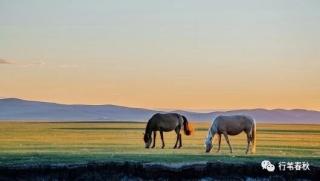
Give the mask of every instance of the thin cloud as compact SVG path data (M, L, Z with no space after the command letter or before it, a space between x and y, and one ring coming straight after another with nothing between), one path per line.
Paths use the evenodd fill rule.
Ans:
M14 64L14 62L10 62L10 61L4 59L0 59L0 64Z
M72 64L48 64L43 61L35 62L29 62L23 63L15 61L8 60L0 58L0 65L11 65L21 67L50 67L54 68L69 69L76 69L80 67L80 65Z
M45 63L43 62L31 62L29 63L25 63L17 64L24 67L41 66L45 65Z
M22 63L14 61L3 59L0 58L0 64L14 65L24 67L37 66L41 66L46 64L43 62L36 62Z

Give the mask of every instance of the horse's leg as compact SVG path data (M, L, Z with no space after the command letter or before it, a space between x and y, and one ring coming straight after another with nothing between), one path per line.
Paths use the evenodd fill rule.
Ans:
M153 131L153 138L154 136L153 142L153 146L150 148L154 148L155 147L156 139L156 131Z
M217 152L220 152L221 140L221 134L217 134L219 138L218 139L218 147Z
M179 141L180 143L178 148L181 148L182 146L182 136L180 132L179 133Z
M226 132L223 133L223 134L228 144L230 149L230 153L232 153L232 148L230 142L228 138L228 136Z
M162 150L165 146L165 145L163 137L163 131L160 131L160 134L162 142Z
M173 147L174 149L178 147L177 146L179 139L179 130L177 129L175 129L175 131L177 135L175 146Z
M247 145L246 154L248 154L250 143L251 138L250 137L250 133L247 133L246 131L247 139Z

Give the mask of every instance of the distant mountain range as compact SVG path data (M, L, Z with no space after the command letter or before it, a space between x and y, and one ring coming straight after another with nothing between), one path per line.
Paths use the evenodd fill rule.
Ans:
M71 105L46 102L32 101L25 100L14 98L8 98L4 99L0 99L0 120L35 121L147 121L153 114L165 111L160 111L141 108L134 108L112 105L83 105L75 104ZM227 115L242 114L251 116L258 122L283 123L316 123L320 124L320 112L316 111L299 109L288 110L282 109L274 109L270 110L266 109L243 109L245 110L218 111L204 113L185 111L181 110L173 111L184 115L189 119L193 121L208 121L219 115Z

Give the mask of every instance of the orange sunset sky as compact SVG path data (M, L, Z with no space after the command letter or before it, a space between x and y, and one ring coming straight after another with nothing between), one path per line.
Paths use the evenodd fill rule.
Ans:
M253 108L282 108L289 109L296 108L320 110L320 1L277 0L263 1L112 1L35 1L0 1L0 98L15 97L25 99L47 101L72 104L113 104L138 107L201 110Z

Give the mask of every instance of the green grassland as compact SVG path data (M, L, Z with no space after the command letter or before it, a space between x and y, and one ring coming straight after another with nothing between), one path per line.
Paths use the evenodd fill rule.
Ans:
M184 162L218 161L233 163L234 162L260 162L264 159L279 161L307 161L312 165L320 165L320 125L294 124L290 125L280 124L257 124L257 152L253 155L245 155L246 139L245 133L237 136L230 136L230 140L235 152L231 155L223 137L222 141L222 148L220 153L215 153L216 143L211 153L204 153L204 140L210 123L208 122L194 124L196 131L194 135L190 136L183 135L183 148L179 149L172 149L175 141L175 132L164 133L166 145L165 149L160 149L161 143L159 133L157 139L157 144L155 149L144 149L143 136L145 123L56 123L0 122L0 165L51 164L78 164L90 162L119 161L169 162L167 163Z

